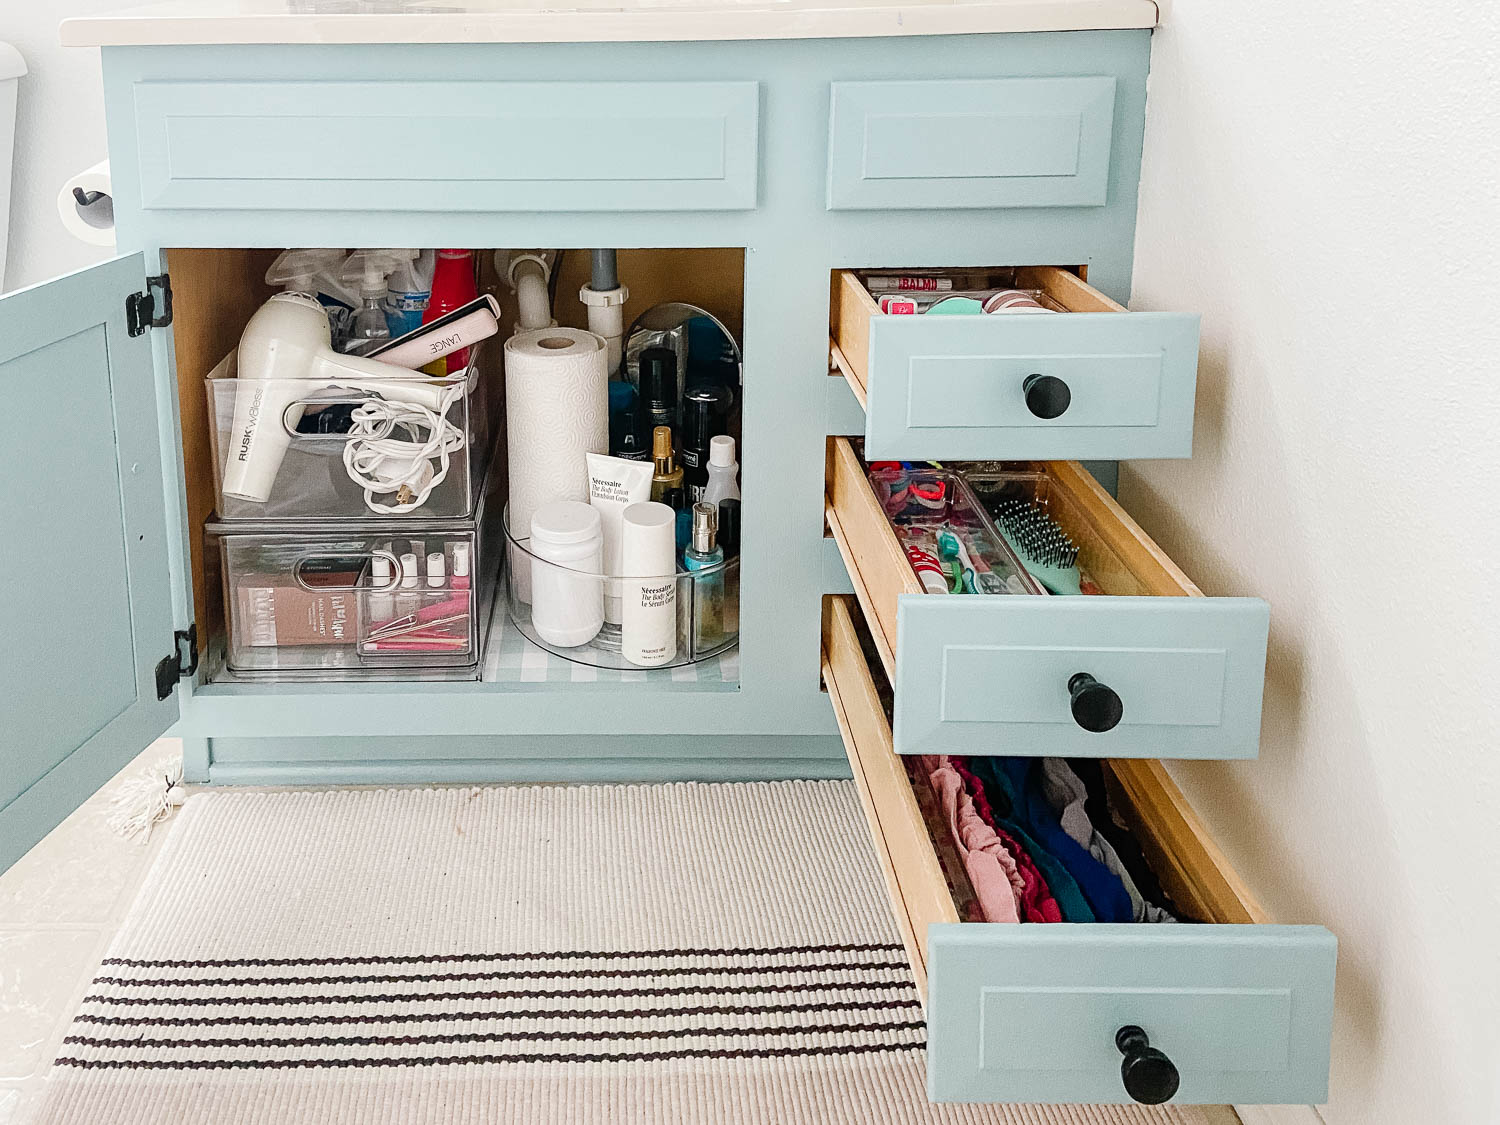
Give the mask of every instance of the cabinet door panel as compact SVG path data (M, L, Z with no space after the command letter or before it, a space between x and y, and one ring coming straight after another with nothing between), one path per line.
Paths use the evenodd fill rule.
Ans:
M6 685L0 706L0 871L9 866L178 717L176 693L158 700L155 666L172 651L173 628L167 556L167 531L151 347L148 335L128 335L125 298L144 284L143 256L136 253L0 298L0 394L7 406L0 418L0 477L9 485L10 525L0 545L0 562L13 585L0 610L0 677Z

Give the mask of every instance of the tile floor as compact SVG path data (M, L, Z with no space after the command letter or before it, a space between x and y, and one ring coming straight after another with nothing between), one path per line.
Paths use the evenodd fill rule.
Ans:
M163 739L145 751L0 878L0 1125L21 1125L30 1120L71 1015L83 995L165 832L160 824L148 839L125 840L108 826L109 803L120 781L181 752L176 740Z

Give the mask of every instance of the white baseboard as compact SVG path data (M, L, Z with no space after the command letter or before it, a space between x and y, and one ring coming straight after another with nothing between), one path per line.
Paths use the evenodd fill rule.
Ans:
M1325 1125L1324 1119L1315 1107L1306 1105L1251 1105L1233 1107L1244 1125Z

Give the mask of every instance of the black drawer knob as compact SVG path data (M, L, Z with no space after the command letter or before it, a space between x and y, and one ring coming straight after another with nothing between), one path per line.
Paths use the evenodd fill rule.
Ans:
M1076 723L1085 730L1095 733L1104 733L1116 727L1123 716L1123 704L1117 693L1087 673L1079 672L1071 677L1068 685L1071 698L1071 711Z
M1051 375L1031 374L1023 382L1023 393L1027 407L1032 414L1041 419L1054 419L1063 414L1069 407L1071 400L1070 387L1062 380Z
M1122 1081L1128 1094L1139 1103L1154 1105L1167 1102L1176 1094L1180 1083L1180 1077L1176 1067L1164 1052L1150 1046L1147 1034L1138 1026L1130 1025L1118 1029L1115 1039L1116 1045L1124 1056L1121 1066Z

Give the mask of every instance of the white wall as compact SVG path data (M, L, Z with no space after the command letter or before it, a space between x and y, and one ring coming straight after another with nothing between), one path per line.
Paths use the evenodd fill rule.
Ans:
M30 71L20 82L9 252L2 288L18 288L105 258L111 250L87 245L69 236L59 222L54 198L65 178L97 162L107 155L98 50L60 47L57 27L63 18L123 7L122 0L0 0L0 38L18 47Z
M1500 707L1500 498L1500 4L1379 0L1354 5L1288 0L1176 0L1154 42L1133 308L1201 310L1204 318L1194 459L1124 466L1120 499L1209 594L1262 594L1274 608L1261 758L1253 763L1184 765L1173 771L1278 920L1325 922L1341 940L1330 1122L1339 1125L1487 1125L1500 1119Z

